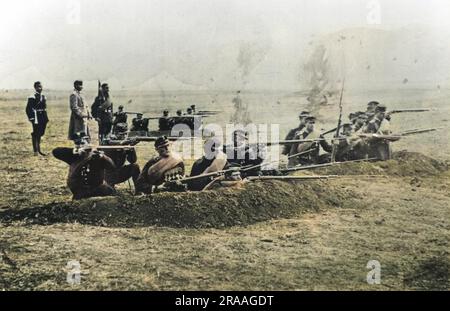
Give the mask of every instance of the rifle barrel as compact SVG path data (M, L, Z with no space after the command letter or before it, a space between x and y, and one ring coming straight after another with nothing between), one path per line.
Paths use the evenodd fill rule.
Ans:
M263 180L312 180L325 179L336 178L340 177L337 175L327 175L323 176L252 176L245 178L250 181Z

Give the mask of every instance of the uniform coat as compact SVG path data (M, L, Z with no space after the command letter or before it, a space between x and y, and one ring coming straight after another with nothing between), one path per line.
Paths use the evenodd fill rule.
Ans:
M70 96L70 105L71 113L69 127L68 138L72 140L80 137L80 133L89 136L88 118L90 118L90 114L86 105L83 97L81 93L75 90Z

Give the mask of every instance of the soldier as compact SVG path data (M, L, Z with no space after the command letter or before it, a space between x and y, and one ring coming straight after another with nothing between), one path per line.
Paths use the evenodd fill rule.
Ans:
M390 123L385 117L386 111L387 109L385 105L378 104L375 110L375 114L372 120L368 123L366 128L364 132L368 134L391 135ZM375 137L371 137L367 139L370 158L374 157L380 160L388 160L391 158L392 154L390 143L388 140Z
M376 113L375 112L376 107L379 105L379 102L376 101L372 101L367 104L367 108L366 113L372 114Z
M300 122L298 127L291 130L290 130L285 139L286 140L292 140L295 138L294 137L298 136L300 132L304 129L305 125L305 121L306 117L310 116L310 113L307 111L302 111L299 116L299 118ZM283 148L282 154L285 155L290 155L290 154L293 144L285 144Z
M131 131L134 132L140 136L147 136L149 130L148 125L149 127L149 119L147 118L143 118L143 114L139 113L140 114L137 114L136 118L133 118L132 123Z
M114 115L113 128L113 133L116 134L117 132L117 126L120 124L121 129L126 128L125 132L126 131L128 130L127 118L128 118L127 114L123 111L124 107L121 105L120 105L117 112L112 115Z
M265 145L261 145L251 144L248 143L248 132L243 130L238 130L233 131L233 141L232 145L228 145L224 146L223 151L227 155L228 163L233 167L240 167L255 166L260 165L264 161ZM260 166L256 168L245 172L242 177L251 176L258 176L262 170Z
M35 94L29 97L28 98L26 109L26 113L28 118L31 123L33 130L31 134L32 140L33 151L35 156L39 155L46 156L41 150L40 144L41 142L41 137L44 136L47 124L49 121L47 114L46 107L46 97L42 94L43 88L41 82L38 81L34 83Z
M132 178L134 186L140 174L140 168L137 162L137 155L134 147L138 142L132 139L126 140L126 131L116 134L118 135L111 135L103 141L103 145L118 145L125 144L132 147L119 147L116 149L111 149L109 148L104 150L105 155L112 159L116 168L106 170L105 175L105 179L108 184L114 188L116 184L123 183ZM126 164L127 160L129 164Z
M83 88L83 82L78 80L74 82L74 92L70 96L70 104L71 114L69 126L69 132L68 139L74 141L76 145L80 144L81 140L86 139L88 143L90 140L90 134L88 124L88 120L92 118L85 104L84 98L81 92Z
M170 131L172 127L171 124L171 120L173 120L169 117L169 113L168 109L163 111L163 115L160 119L159 117L159 131Z
M356 160L355 156L353 152L353 141L356 137L352 136L353 133L353 125L350 123L346 123L342 125L342 131L340 136L332 141L336 149L336 153L335 160L339 162L349 161L352 160Z
M366 113L363 113L359 114L355 121L355 122L353 125L353 132L357 133L361 131L367 123L368 121L368 117Z
M308 165L324 163L328 160L330 155L326 154L320 155L320 146L325 152L329 153L332 152L332 146L328 144L321 134L315 130L315 126L316 118L313 116L309 116L305 118L305 126L304 130L298 133L293 139L316 139L319 141L308 142L293 144L292 149L291 147L290 155L301 153L307 151L312 151L304 154L294 157L289 158L288 166L290 167L300 165Z
M158 156L148 161L141 172L135 184L136 188L136 193L140 193L151 194L154 190L153 188L163 184L171 176L185 176L185 167L181 156L175 153L170 150L170 144L166 136L162 136L157 139L155 143L155 148L158 153Z
M73 194L73 200L79 200L85 198L101 196L108 196L113 195L116 193L114 189L105 182L105 169L113 169L114 165L113 161L102 153L91 148L81 148L77 149L67 148L57 148L52 151L55 158L65 162L70 165L67 183L69 188Z
M111 101L109 93L109 87L107 83L103 83L99 91L99 95L95 99L94 103L91 107L91 114L95 119L98 123L99 129L98 131L99 135L99 140L101 141L107 136L111 133L113 122L113 104Z
M204 174L221 171L227 169L228 165L227 159L227 155L220 150L221 144L219 139L215 137L209 139L205 142L204 149L204 156L196 161L193 165L190 176L192 177ZM192 191L201 191L211 182L211 178L204 178L193 181L188 184L188 189Z

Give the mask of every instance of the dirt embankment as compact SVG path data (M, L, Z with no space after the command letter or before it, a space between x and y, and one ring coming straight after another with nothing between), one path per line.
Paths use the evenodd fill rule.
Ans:
M317 181L269 181L249 183L238 189L233 188L197 193L161 193L146 197L134 197L127 195L108 198L96 198L75 202L56 203L15 211L5 211L0 213L0 222L7 224L16 221L22 221L28 224L39 224L43 225L61 222L77 222L90 225L113 227L129 227L159 225L174 227L212 227L216 228L239 225L246 225L275 218L288 218L307 211L314 211L324 208L354 206L356 202L362 199L350 188L339 187L335 182ZM394 159L386 162L360 163L350 163L314 171L313 174L346 175L382 175L398 177L423 177L438 176L448 170L448 165L417 153L400 152L395 154Z

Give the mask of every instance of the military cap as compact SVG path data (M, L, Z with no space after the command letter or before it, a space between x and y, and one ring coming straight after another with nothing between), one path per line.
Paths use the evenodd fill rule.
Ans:
M368 104L368 106L378 106L379 104L379 102L375 101L370 101Z
M79 85L83 85L83 81L79 80L75 80L74 82L74 86Z
M375 109L376 112L386 112L387 108L384 104L379 104Z
M122 109L125 107L122 105L121 105L117 108Z
M166 114L167 113L169 113L169 109L168 111L167 109L162 112Z
M316 117L312 116L307 116L305 119L305 121L310 122L315 122L316 121Z
M299 117L305 117L310 115L310 112L308 111L302 111L299 115Z
M162 137L158 137L154 144L156 149L163 147L167 147L170 144L168 139L167 136L160 136Z

